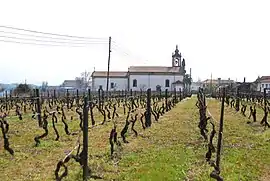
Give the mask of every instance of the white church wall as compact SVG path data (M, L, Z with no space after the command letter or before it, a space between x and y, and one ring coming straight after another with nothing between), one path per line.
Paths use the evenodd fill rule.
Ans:
M159 85L161 86L161 90L164 91L167 89L170 91L173 89L172 84L174 82L178 80L183 81L183 76L181 75L130 75L129 88L135 91L146 90L149 88L154 91L156 90L156 86ZM165 87L165 80L169 79L169 87ZM133 87L133 80L136 79L137 81L137 87Z
M128 79L126 78L110 78L109 81L109 91L118 90L124 90L128 88ZM98 91L99 87L102 86L102 89L105 90L106 90L107 82L107 78L105 77L103 78L93 78L92 81L92 90L94 91ZM113 83L115 85L114 88L111 88L111 83Z

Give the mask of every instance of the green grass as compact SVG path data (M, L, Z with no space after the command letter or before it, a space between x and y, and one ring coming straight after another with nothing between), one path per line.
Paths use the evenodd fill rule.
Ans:
M189 180L208 181L212 180L209 175L213 169L206 163L204 158L207 151L206 144L201 137L197 126L199 121L198 110L195 106L196 98L193 98L180 103L157 122L153 121L152 128L143 130L138 121L135 128L140 135L136 138L133 133L129 130L127 139L130 143L126 144L122 143L122 149L118 153L118 157L112 161L109 156L109 145L108 140L110 131L112 127L112 122L109 122L99 128L89 129L89 165L92 170L93 174L101 177L105 180L153 180L158 181L169 180ZM57 126L60 133L60 141L54 141L55 135L50 125L49 136L41 141L41 145L34 147L34 136L42 134L43 130L37 127L37 122L28 118L21 121L14 117L9 120L10 126L9 136L11 147L15 152L15 156L11 157L3 148L2 138L0 138L0 168L1 172L0 177L0 181L11 180L54 180L54 172L57 161L64 158L66 151L73 148L78 136L65 135L62 123L58 121ZM270 145L269 141L270 134L270 130L265 130L258 123L246 124L248 119L237 113L232 109L226 106L225 111L224 123L223 148L221 158L221 175L225 180L236 181L240 180L242 181L259 180L263 181L270 180L269 176L270 162ZM68 176L63 180L81 180L82 176L82 170L77 162L71 161L67 164L69 171ZM215 119L215 121L219 121L220 109L220 103L215 100L207 100L208 104L208 108ZM123 126L125 118L121 109L118 126L117 130L119 134ZM68 121L71 131L78 130L78 120ZM102 120L102 116L96 113L96 118L97 122ZM258 122L262 119L262 115L259 111ZM68 118L74 113L69 111ZM216 129L218 132L218 122L216 122ZM216 144L217 134L214 143Z
M189 164L188 158L192 156L191 155L190 150L186 150L179 146L174 146L158 149L151 149L145 152L137 154L135 153L131 153L122 160L121 167L126 168L120 178L120 180L141 180L145 181L166 180L170 181L177 180L183 180L186 174Z
M270 149L270 144L266 140L267 136L265 135L270 135L268 130L264 131L263 127L259 126L259 123L246 124L248 118L244 117L239 113L241 112L237 113L232 109L226 106L225 111L224 123L223 148L221 160L221 174L225 180L233 180L237 181L240 180L244 181L253 180L261 180L270 179L270 178L266 176L270 173L269 168L270 158L270 154L268 150ZM196 179L194 180L211 180L209 177L210 172L214 169L210 168L209 170L209 165L204 163L202 164L197 164L193 166L196 171L195 175ZM220 104L215 100L208 100L208 108L216 120L219 120L220 110ZM196 154L198 159L202 158L205 149L200 148ZM262 119L262 115L258 115L259 119L258 120Z

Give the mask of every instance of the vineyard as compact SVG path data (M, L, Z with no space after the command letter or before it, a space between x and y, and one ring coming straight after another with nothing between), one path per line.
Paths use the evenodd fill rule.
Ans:
M107 95L102 91L95 93L89 91L83 95L76 93L72 95L67 91L66 95L40 95L37 89L34 96L21 98L13 97L2 97L0 107L1 115L0 158L1 180L82 180L87 177L91 180L242 180L269 180L270 159L269 126L267 119L269 106L267 95L261 95L241 94L240 92L231 93L222 89L215 98L206 98L202 90L197 96L189 96L180 91L150 92L123 92Z

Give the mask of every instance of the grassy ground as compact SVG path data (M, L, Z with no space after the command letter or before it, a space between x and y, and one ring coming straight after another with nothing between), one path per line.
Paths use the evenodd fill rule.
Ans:
M110 122L100 128L89 129L89 163L94 175L104 178L100 180L167 180L202 180L204 181L211 180L209 175L213 169L209 165L205 163L204 157L207 150L206 145L200 136L198 126L198 111L195 106L196 98L184 101L180 103L168 113L163 116L158 122L153 122L151 129L143 130L137 121L135 129L139 132L139 136L135 138L134 134L129 130L127 139L130 143L126 144L122 143L122 147L117 153L117 158L111 160L109 154L109 145L108 141L109 133L112 127L112 123ZM9 120L10 126L10 130L9 134L11 146L15 152L15 156L11 157L3 148L2 137L0 140L0 180L54 180L54 172L56 164L59 160L64 158L65 152L73 148L78 136L69 136L64 134L63 125L59 122L57 127L60 132L60 141L54 141L55 135L50 125L48 138L44 139L39 147L34 146L34 136L42 134L44 130L37 128L37 123L29 118L19 121L16 117ZM222 169L221 174L225 180L233 180L231 181L246 180L269 180L270 156L270 145L268 141L270 134L268 130L264 131L258 123L246 124L247 119L230 108L226 108L225 114L224 143L221 160ZM82 172L78 163L71 161L67 164L69 171L68 176L63 180L81 180ZM220 108L220 103L215 100L208 100L208 107L215 120L219 120ZM121 111L120 114L118 130L118 135L123 127L125 117ZM72 131L78 129L78 121L74 120L68 122ZM101 121L101 117L97 115L96 119ZM258 121L263 116L260 115Z

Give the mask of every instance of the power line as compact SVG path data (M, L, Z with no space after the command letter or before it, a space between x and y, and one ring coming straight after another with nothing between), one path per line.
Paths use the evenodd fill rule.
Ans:
M112 50L114 50L120 53L120 51L123 55L127 56L131 56L129 54L125 52L118 48L114 47L112 47Z
M79 46L74 45L62 44L64 45L56 44L46 44L38 43L22 42L18 41L6 40L1 40L0 38L0 42L10 43L23 44L31 45L44 46L55 46L60 47L58 46L62 47L60 46L64 47L62 46L71 47L88 47L85 45L86 46L81 46L77 45Z
M14 32L9 32L0 30L1 33L12 34L16 35L25 36L39 38L51 39L60 40L65 40L79 42L90 42L94 40L95 41L108 41L108 40L104 38L104 40L102 39L85 40L81 39L74 39L66 38L54 37L42 36L31 34L18 33Z
M16 30L28 32L35 33L50 35L56 36L67 37L71 38L84 39L107 39L105 38L101 38L87 37L75 36L69 35L59 34L51 33L43 32L32 30L20 28L18 28L7 26L0 25L0 28L3 28Z
M112 45L114 46L111 48L117 51L118 49L120 51L127 56L130 56L130 54L125 51L119 46L117 45L115 41L111 41L114 43Z
M112 41L113 48L111 49L118 51L116 52L121 53L125 56L131 57L138 60L138 59L142 61L143 62L147 61L146 60L141 58L142 57L133 54L132 52L125 48L125 49L123 48L114 41ZM125 51L126 50L128 51Z
M106 42L106 44L109 42L99 41L85 43L81 42L65 42L61 41L45 40L34 39L28 38L22 38L10 36L4 36L0 35L0 37L5 38L19 40L34 41L40 42L44 43L44 42L48 43L52 43L67 44L76 44L80 45L95 44L105 44Z

